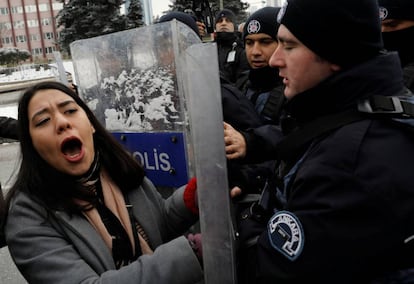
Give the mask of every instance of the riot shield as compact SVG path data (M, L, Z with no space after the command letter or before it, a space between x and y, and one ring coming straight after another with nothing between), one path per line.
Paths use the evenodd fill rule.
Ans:
M218 67L216 43L206 43L201 45L194 45L186 49L185 64L187 68L185 84L188 96L188 108L190 116L191 135L195 161L195 170L197 178L198 194L200 213L200 225L202 234L203 254L205 277L205 283L236 283L236 274L234 262L234 247L235 233L231 219L231 214L229 188L227 180L227 173L223 132L223 118Z
M175 187L185 184L192 173L192 168L188 166L188 154L186 142L188 120L185 109L182 88L177 70L177 64L180 51L193 44L200 43L198 36L181 23L168 22L151 26L119 32L94 38L76 41L70 46L76 76L80 94L99 119L131 152L145 167L147 176L158 186L169 187Z
M149 178L159 187L176 187L187 183L189 177L197 176L198 193L200 212L200 224L203 242L203 259L206 284L235 283L233 243L234 239L230 215L230 205L224 149L223 128L217 50L215 44L203 44L198 36L189 28L180 22L172 21L83 40L76 41L70 46L79 92L98 118L143 165Z
M59 81L67 86L69 82L68 81L65 69L62 61L60 52L55 51L53 54L54 57L56 62L58 73L58 81Z

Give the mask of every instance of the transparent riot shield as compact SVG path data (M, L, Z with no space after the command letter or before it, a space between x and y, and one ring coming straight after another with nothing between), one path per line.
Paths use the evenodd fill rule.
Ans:
M118 138L145 167L147 175L157 186L176 187L186 183L192 171L188 161L188 154L186 142L188 124L184 104L184 96L177 71L177 63L180 51L185 50L188 46L201 42L198 36L184 25L175 21L111 34L74 42L70 47L76 76L80 93L101 122Z
M70 46L77 81L80 94L99 119L113 134L143 165L149 178L159 187L176 187L187 183L189 177L197 176L205 278L207 284L228 283L235 283L233 260L233 234L230 215L230 206L224 150L223 128L217 54L217 50L215 44L203 44L197 35L186 25L173 21L77 41Z
M213 42L199 45L194 45L188 48L183 59L187 69L184 78L188 100L188 108L190 116L191 134L195 163L195 170L197 178L198 196L200 212L200 224L202 235L204 270L206 283L236 283L234 242L235 238L231 215L229 188L227 180L227 173L225 153L221 91L219 87L219 79L217 53L217 47Z

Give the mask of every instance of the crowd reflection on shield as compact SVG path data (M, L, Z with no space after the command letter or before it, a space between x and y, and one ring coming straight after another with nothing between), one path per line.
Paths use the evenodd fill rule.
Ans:
M79 80L80 92L91 108L109 130L129 130L134 131L147 130L168 130L179 129L183 123L182 108L177 92L176 59L174 52L174 44L186 45L200 40L196 37L188 39L184 36L184 41L175 38L170 29L165 27L170 24L159 24L147 29L138 29L126 31L77 42L72 45L76 73L80 73ZM86 58L85 53L91 55ZM89 51L83 50L88 47ZM177 51L182 47L178 46Z

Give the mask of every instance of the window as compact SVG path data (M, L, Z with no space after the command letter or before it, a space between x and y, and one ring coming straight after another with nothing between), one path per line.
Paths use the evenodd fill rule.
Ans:
M43 53L42 48L36 48L32 49L32 55L41 55Z
M44 26L51 25L52 23L52 19L50 18L42 18L41 20L42 26Z
M36 12L37 10L36 11L36 6L34 5L28 5L24 7L26 8L25 9L26 13Z
M11 13L14 14L22 14L23 12L23 8L22 6L19 6L15 7L11 7Z
M62 10L63 8L63 3L54 3L52 4L53 10Z
M24 21L21 20L13 22L13 24L14 28L18 29L19 28L24 28L25 26L25 25Z
M16 36L16 42L20 43L18 42L22 43L27 41L27 39L25 35L20 35Z
M0 13L1 15L5 15L9 14L9 9L7 8L0 8Z
M10 30L11 28L11 23L7 22L3 23L0 23L0 30Z
M1 37L1 42L4 44L9 44L13 43L12 38L10 37L3 37L2 39Z
M46 47L45 50L46 55L47 54L51 54L56 50L55 47Z
M39 4L39 11L42 12L48 11L48 7L47 4Z
M40 34L31 34L30 36L30 40L33 41L40 41L41 37L40 38Z
M38 27L39 25L39 23L37 19L32 19L34 20L28 20L27 23L28 27Z
M44 33L44 39L49 39L49 40L54 38L54 34L51 32L48 32Z

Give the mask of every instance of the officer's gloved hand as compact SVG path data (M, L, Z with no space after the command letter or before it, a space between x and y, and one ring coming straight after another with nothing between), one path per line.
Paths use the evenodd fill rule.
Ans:
M201 234L199 233L195 233L197 234L189 234L187 237L188 240L192 248L200 263L202 264L202 257L203 259L202 249Z

